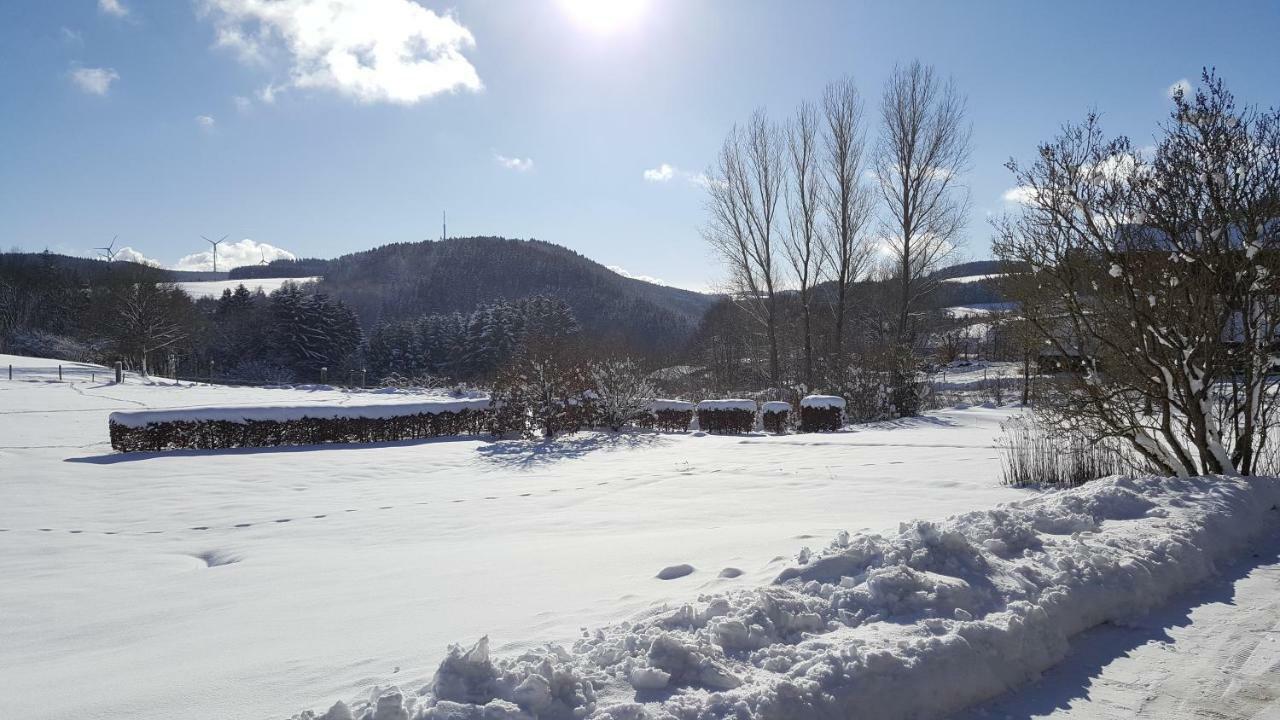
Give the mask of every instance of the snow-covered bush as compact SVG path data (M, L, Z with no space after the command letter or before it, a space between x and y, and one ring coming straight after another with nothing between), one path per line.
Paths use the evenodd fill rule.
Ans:
M764 403L761 408L761 417L764 430L776 434L784 434L787 430L791 409L791 404L784 401L770 401Z
M839 430L843 425L846 402L842 397L829 395L809 395L802 399L800 405L800 428L802 432L818 432Z
M696 405L690 402L666 399L656 399L649 404L650 418L646 422L658 430L672 432L687 432L693 419Z
M121 451L158 451L183 448L212 449L341 443L380 442L451 435L480 434L489 427L490 403L487 397L414 403L388 403L365 406L223 407L152 411L116 412L109 416L109 430L112 448Z
M518 432L528 436L537 433L548 439L561 434L572 433L592 425L596 414L596 401L592 396L590 374L576 356L576 349L566 344L546 343L527 348L516 357L511 364L500 372L493 388L494 409L492 427L495 434Z
M593 401L598 409L600 423L616 432L626 425L645 420L649 415L650 398L654 395L653 385L635 362L629 359L609 359L593 363L589 368L594 395Z
M733 434L750 432L755 429L756 415L756 402L748 399L726 399L724 400L704 400L698 403L696 410L700 431L717 434Z

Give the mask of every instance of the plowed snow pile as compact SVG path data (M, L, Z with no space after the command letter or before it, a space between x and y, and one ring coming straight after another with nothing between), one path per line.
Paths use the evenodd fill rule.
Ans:
M1079 488L934 522L907 522L895 536L841 535L824 551L787 570L771 586L701 597L694 603L586 634L569 649L551 646L515 657L491 659L485 638L471 649L453 648L429 685L416 690L376 689L369 699L301 718L397 720L437 718L451 720L525 718L618 720L720 718L800 719L861 717L878 719L939 717L1031 679L1063 658L1071 637L1095 625L1144 613L1212 574L1215 568L1280 519L1280 482L1265 478L1223 479L1110 478Z

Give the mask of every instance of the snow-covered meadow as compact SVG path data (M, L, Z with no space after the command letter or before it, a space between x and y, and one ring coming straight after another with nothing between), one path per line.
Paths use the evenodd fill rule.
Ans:
M0 707L24 718L285 718L301 711L368 702L438 717L471 717L430 693L460 693L488 706L490 715L581 696L581 680L590 680L597 717L626 718L733 714L780 718L842 715L853 702L873 717L934 716L1031 680L1058 661L1073 669L1067 638L1097 623L1136 616L1204 580L1274 517L1275 482L1108 480L1050 496L1001 486L994 441L1011 410L968 407L828 434L776 437L585 433L552 443L451 438L372 445L116 454L107 443L107 417L113 411L243 405L291 407L425 402L433 396L400 392L348 392L324 387L266 389L146 382L104 383L105 369L66 363L59 383L56 361L0 356L15 367L15 381L0 380L0 590ZM990 707L999 716L1040 717L1032 684ZM1087 666L1137 698L1142 670ZM1232 677L1280 664L1273 646L1237 664ZM1266 601L1247 626L1280 627L1280 604ZM491 666L478 653L449 655L449 644L471 647L486 635ZM1224 632L1201 627L1197 642L1206 647ZM1277 690L1275 682L1259 681L1249 698ZM1109 704L1077 717L1112 717ZM1188 683L1218 671L1202 663ZM538 654L550 641L570 651Z
M218 405L403 402L424 398L383 393L148 384L132 376L118 387L64 363L65 383L57 383L56 362L0 356L0 365L15 364L15 381L0 380L0 573L1 663L8 712L31 718L277 718L336 700L365 696L373 685L419 687L428 681L451 643L471 643L488 633L495 653L511 653L545 641L572 642L584 627L598 627L645 610L656 602L684 602L703 592L756 585L773 579L804 547L821 548L839 531L888 530L907 517L937 518L1027 495L999 485L993 441L1005 411L966 409L832 435L722 437L654 434L583 434L555 443L446 439L354 447L336 446L127 455L111 453L106 420L111 411ZM665 568L688 564L693 572L667 581L656 578Z
M278 289L286 283L294 283L303 284L316 281L319 277L303 277L299 278L266 278L250 279L179 282L175 284L194 299L220 297L224 291L229 290L234 291L239 285L244 285L249 292L255 292L260 291L268 294Z

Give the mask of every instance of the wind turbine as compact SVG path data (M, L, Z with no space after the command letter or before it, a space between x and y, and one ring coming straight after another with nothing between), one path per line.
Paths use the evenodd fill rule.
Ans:
M218 241L213 241L202 235L200 236L213 247L213 272L217 273L217 248L220 243L224 241L229 236L224 234Z
M105 247L98 247L92 249L102 251L102 255L108 263L112 262L116 253L114 250L114 245L118 238L116 234L109 245Z
M269 264L265 257L265 250L260 249L261 258L262 258L259 264L261 266L265 266Z

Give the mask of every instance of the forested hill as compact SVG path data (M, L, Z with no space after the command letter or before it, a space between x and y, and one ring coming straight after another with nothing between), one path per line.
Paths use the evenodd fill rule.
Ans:
M471 311L482 304L545 295L567 301L585 331L594 339L618 343L632 352L657 353L679 351L716 297L628 278L561 246L537 240L516 240L493 237L472 237L410 243L396 243L330 260L319 289L347 303L357 312L366 330L384 322L411 319L430 314Z

